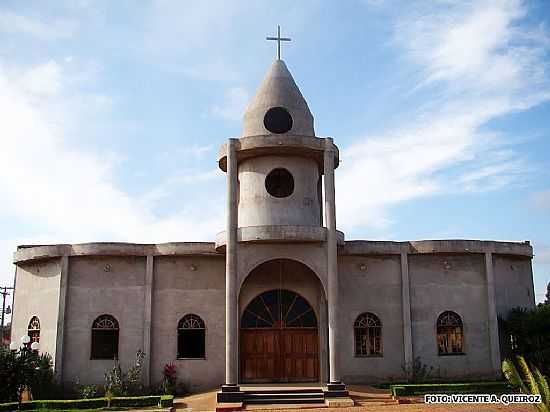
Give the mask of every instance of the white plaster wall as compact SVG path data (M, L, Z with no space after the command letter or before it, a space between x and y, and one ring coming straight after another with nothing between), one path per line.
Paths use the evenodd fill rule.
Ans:
M52 354L52 360L55 360L57 327L59 304L60 276L61 267L59 258L55 258L36 262L19 264L16 269L16 287L12 321L11 340L19 343L21 337L28 334L28 325L32 316L38 316L41 328L40 333L40 352Z
M401 286L400 256L371 256L367 257L353 256L341 256L338 262L339 268L340 306L339 310L340 330L340 357L342 378L346 383L369 382L396 379L403 374L401 367L404 361ZM383 357L355 357L353 325L358 315L364 312L371 312L378 316L382 323L382 339ZM362 263L368 268L364 271L359 268Z
M515 307L532 308L535 306L535 302L531 259L504 255L493 255L493 262L496 292L496 302L497 312L499 316L506 318L510 310Z
M119 356L122 367L126 370L133 364L137 350L143 349L144 299L144 283L146 263L146 257L120 257L71 257L69 263L68 291L67 302L63 377L65 382L74 383L77 379L83 384L104 384L104 373L113 366L113 360L91 360L91 326L96 317L103 314L110 314L119 321ZM110 266L110 271L105 271L106 264Z
M176 364L178 379L192 391L198 391L217 387L223 383L225 371L225 262L223 257L174 257L164 256L155 258L154 262L152 318L152 350L151 379L154 384L160 383L163 369L165 364L172 362ZM206 327L206 359L177 360L177 324L182 317L190 313L196 314L204 320ZM195 266L196 270L191 270L191 265Z
M413 351L413 357L420 357L423 363L433 367L433 375L443 378L460 378L492 376L489 345L487 293L484 254L444 255L427 255L409 255L409 265ZM455 311L463 318L465 355L439 356L436 338L436 322L439 314L447 310ZM447 270L444 265L451 265Z
M238 280L237 284L240 286L251 271L262 263L275 259L288 259L297 261L305 265L313 271L320 280L326 295L327 270L326 269L326 246L321 243L315 243L287 244L282 243L262 244L247 244L241 243L238 247Z
M239 191L238 227L276 225L321 226L321 220L318 193L319 167L313 159L290 156L286 157L280 156L262 156L245 160L240 163L238 169ZM290 196L283 198L278 198L269 194L265 187L265 178L275 168L285 168L291 173L294 179L294 191Z

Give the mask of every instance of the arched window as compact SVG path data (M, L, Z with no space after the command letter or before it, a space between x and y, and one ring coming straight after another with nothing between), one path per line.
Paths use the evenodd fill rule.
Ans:
M199 316L192 314L187 314L178 322L178 334L177 357L180 358L199 358L197 359L205 358L205 323Z
M29 336L31 340L30 341L31 343L40 341L40 322L38 317L37 316L33 316L30 321L28 327L28 336Z
M113 316L105 314L95 319L92 325L92 338L91 359L114 359L118 357L119 327L118 321Z
M450 311L446 311L439 315L437 322L437 342L439 355L444 355L461 354L464 352L463 329L463 325L461 317L457 313Z
M367 312L358 316L354 324L355 342L355 356L357 357L382 356L382 327L380 319L376 315Z

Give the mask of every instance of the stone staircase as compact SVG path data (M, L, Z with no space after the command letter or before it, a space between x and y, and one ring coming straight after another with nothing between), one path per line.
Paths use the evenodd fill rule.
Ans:
M288 405L305 404L320 404L324 405L324 394L322 388L282 388L278 389L247 389L243 391L243 404L247 405L288 404Z

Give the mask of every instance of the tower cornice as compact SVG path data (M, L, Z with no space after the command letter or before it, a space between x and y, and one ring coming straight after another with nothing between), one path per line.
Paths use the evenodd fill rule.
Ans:
M314 159L319 166L321 173L323 173L323 154L326 149L325 142L328 138L322 138L309 136L289 134L277 135L268 134L266 135L260 135L243 137L235 140L235 148L238 162L247 159L260 156L277 155L305 157ZM227 154L227 144L223 144L220 148L218 155L218 164L221 170L226 172ZM337 146L334 145L334 158L335 168L339 163L339 152Z

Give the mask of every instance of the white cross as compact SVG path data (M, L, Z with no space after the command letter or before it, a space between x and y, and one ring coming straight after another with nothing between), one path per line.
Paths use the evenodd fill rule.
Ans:
M291 41L291 39L289 38L282 38L280 34L280 27L278 24L278 33L277 37L266 37L266 40L272 40L277 41L277 57L279 61L281 58L281 50L280 45L281 47L281 41Z

